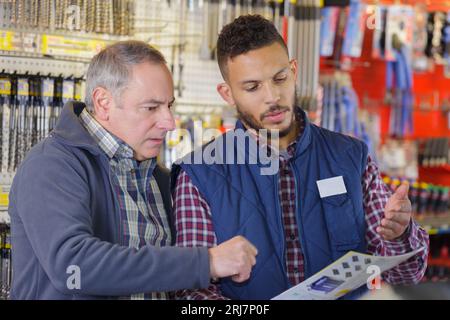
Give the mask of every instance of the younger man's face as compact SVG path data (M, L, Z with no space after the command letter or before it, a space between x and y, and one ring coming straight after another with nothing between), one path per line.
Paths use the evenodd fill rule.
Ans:
M245 53L228 60L227 67L227 82L218 86L218 90L222 97L231 105L235 105L240 118L246 127L258 130L260 129L279 130L280 137L287 135L293 128L295 116L294 110L295 104L295 84L297 72L297 65L295 60L289 61L286 51L280 44L276 42L268 46Z

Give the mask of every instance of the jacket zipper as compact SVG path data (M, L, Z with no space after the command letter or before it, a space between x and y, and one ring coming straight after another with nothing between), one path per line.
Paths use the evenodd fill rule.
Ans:
M118 233L116 237L118 241L119 245L123 246L122 228L121 211L117 201L114 186L112 182L110 166L109 164L107 169L108 173L108 178L112 193L112 198L114 202L114 205L116 212L115 216L117 220L117 213L118 215Z

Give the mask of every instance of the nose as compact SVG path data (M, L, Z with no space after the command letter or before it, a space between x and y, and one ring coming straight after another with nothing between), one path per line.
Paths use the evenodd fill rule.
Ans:
M163 130L167 131L171 131L175 129L176 127L175 121L173 116L172 113L168 107L163 107L165 108L161 108L161 112L158 116L157 128Z
M270 82L269 82L264 85L265 94L265 103L269 105L271 105L278 104L278 103L280 99L280 94L279 89L277 86Z

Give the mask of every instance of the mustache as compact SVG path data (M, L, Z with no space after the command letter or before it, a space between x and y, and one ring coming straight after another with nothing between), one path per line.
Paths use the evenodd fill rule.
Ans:
M289 107L285 106L275 105L273 105L265 112L260 116L260 121L262 121L266 116L267 118L268 114L276 112L280 112L289 111Z

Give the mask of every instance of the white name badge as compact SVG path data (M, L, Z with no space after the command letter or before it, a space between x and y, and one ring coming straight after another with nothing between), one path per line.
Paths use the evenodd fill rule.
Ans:
M317 184L319 192L321 198L327 197L340 194L344 194L347 193L347 192L344 181L342 176L338 176L336 177L330 178L317 181Z

